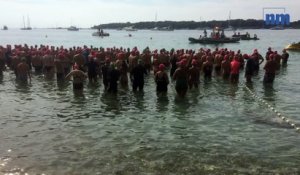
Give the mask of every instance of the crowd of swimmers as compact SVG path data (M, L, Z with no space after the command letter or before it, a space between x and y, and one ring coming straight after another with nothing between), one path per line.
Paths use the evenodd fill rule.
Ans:
M284 50L280 54L269 48L264 58L256 49L250 54L242 54L240 50L235 52L225 48L212 50L208 49L190 50L179 49L179 50L172 49L168 51L165 49L151 51L148 47L140 52L137 47L131 48L98 48L85 46L68 48L41 45L29 46L25 44L12 46L8 45L6 47L0 46L0 75L3 76L3 71L14 71L17 80L25 82L31 81L31 72L42 73L47 77L52 77L56 76L57 81L63 81L72 77L74 90L83 90L85 79L88 79L92 83L96 83L102 79L105 91L116 93L119 85L124 88L128 87L130 80L133 91L142 91L144 87L144 76L153 73L156 85L156 91L159 93L167 93L170 80L175 81L175 88L179 96L185 96L188 89L198 88L200 81L200 75L203 75L204 79L211 79L214 70L215 75L227 79L232 83L238 83L239 79L240 70L244 69L246 82L251 83L252 79L258 72L262 63L267 60L263 68L265 72L263 83L273 83L276 71L282 66L287 65L289 54Z

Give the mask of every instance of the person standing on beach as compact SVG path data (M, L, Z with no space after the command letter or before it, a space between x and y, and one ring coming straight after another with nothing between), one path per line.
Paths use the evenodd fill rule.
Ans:
M120 71L117 69L116 68L114 63L111 63L111 67L109 73L109 83L108 92L115 93L117 93L118 87L118 83L120 76Z
M266 57L265 55L266 60L269 60L269 56L272 54L273 54L272 48L270 47L269 47L267 52L266 53Z
M252 55L255 65L254 63L254 70L257 74L258 73L260 64L263 63L264 59L261 55L261 53L260 55L257 49L255 49Z
M249 55L245 54L244 53L243 58L247 60L245 70L245 75L246 81L247 83L251 83L252 81L252 77L254 73L255 68L255 64L253 58L248 56Z
M43 57L43 61L44 71L46 75L51 76L53 73L54 75L54 68L55 64L54 60L54 56L52 55L50 50L47 50L44 56Z
M12 52L11 45L7 45L5 51L5 60L7 67L11 68L9 67L11 67L12 57Z
M198 67L198 63L194 58L192 61L192 67L189 69L188 74L189 88L192 89L193 87L198 88L198 87L200 80L200 71Z
M97 74L98 65L95 60L93 56L91 55L89 55L88 58L87 66L88 70L88 74L89 82L94 83L98 82L97 81L97 77L98 73Z
M17 77L17 81L18 80L22 82L27 82L29 77L30 83L31 81L31 77L30 68L28 64L26 62L26 58L24 57L21 58L21 63L18 64L16 68Z
M146 69L149 74L151 70L151 58L152 56L150 51L148 47L144 50L144 51L142 55L141 56L142 59L144 63Z
M179 64L180 64L179 68L177 68L173 75L173 80L177 81L176 82L175 88L177 93L180 97L184 97L185 96L188 89L188 72L186 66L187 62L186 59L182 59L184 60L181 60Z
M4 49L2 48L0 48L0 76L4 75L3 74L4 69L5 71L5 56Z
M222 62L221 67L222 75L223 79L228 79L230 76L231 65L229 60L229 56L227 54L226 56L225 54L224 59Z
M103 65L101 69L102 69L102 75L104 87L105 92L108 88L110 76L109 74L110 70L111 66L110 68L110 62L111 64L110 58L107 57L105 60L105 65Z
M35 72L39 73L42 72L43 64L42 58L40 54L37 52L33 52L32 55L32 59L31 61L32 63L33 68L34 66Z
M230 79L232 83L237 83L239 81L239 77L240 65L239 58L236 56L235 56L233 61L231 63L231 68Z
M216 52L214 61L215 65L215 73L216 75L220 75L221 71L221 66L223 58L223 56L221 54L217 53Z
M178 60L177 54L175 52L173 48L170 53L170 63L171 67L170 70L170 77L172 77L177 68L177 64Z
M69 78L73 77L73 90L77 90L82 91L84 86L83 85L84 81L87 77L87 76L83 71L79 70L79 68L76 64L72 67L75 69L71 71L65 78L66 79L71 79Z
M264 67L265 71L264 79L263 82L266 83L273 83L273 82L275 78L275 76L277 65L276 60L275 62L274 57L272 54L269 56L269 60L266 63Z
M62 61L64 56L61 54L57 55L57 56L54 61L55 62L55 66L56 74L57 81L61 81L64 80L65 76L63 63Z
M282 58L281 55L280 56L276 50L273 55L274 60L276 63L276 69L279 70L280 69L281 61Z
M73 62L77 64L79 70L82 70L80 71L86 72L86 70L84 66L85 64L85 59L83 55L79 53L79 54L74 55L73 60Z
M134 67L133 68L130 73L130 78L132 83L132 87L134 92L139 88L139 91L143 91L144 83L144 75L147 75L147 71L143 64L142 65L142 60L138 60L138 65Z
M206 60L203 64L203 68L204 78L207 79L211 79L212 75L213 67L212 57L210 56L206 56Z
M155 74L155 78L156 88L157 93L167 93L169 81L169 79L167 73L163 70L165 70L165 66L164 64L160 64L159 67L159 71Z
M121 61L120 59L120 63L121 63L119 71L120 71L120 83L122 88L128 88L128 73L127 75L128 71L128 65L126 61L125 56Z
M287 64L288 59L289 57L289 53L287 53L286 49L282 49L284 50L281 52L283 52L281 56L282 60L282 66L286 66Z

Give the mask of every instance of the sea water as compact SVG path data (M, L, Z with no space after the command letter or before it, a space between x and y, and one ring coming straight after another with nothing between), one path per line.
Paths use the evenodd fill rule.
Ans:
M0 81L0 174L156 174L300 174L300 134L279 118L264 104L256 100L242 84L233 85L219 77L213 76L212 81L204 81L202 77L199 89L188 92L185 98L177 98L173 83L170 83L167 96L156 96L153 74L146 76L144 92L133 93L131 89L120 89L116 95L104 93L103 84L93 85L86 83L83 94L73 93L71 82L59 83L55 80L49 80L41 75L34 74L31 83L27 85L16 83L14 74L10 71L5 71ZM38 44L70 47L74 46L115 47L131 48L136 46L141 50L148 46L152 49L197 49L201 47L214 49L218 46L190 44L188 38L203 35L202 31L196 30L155 31L143 30L129 33L125 31L106 30L111 36L102 38L92 36L92 30L81 30L77 32L70 32L65 30L35 29L28 31L12 29L7 31L0 31L0 45L12 44L24 44L33 45ZM273 86L264 86L262 82L264 72L262 68L249 87L253 92L266 101L295 123L300 125L300 78L300 53L291 52L288 66L278 71ZM251 53L256 48L264 56L268 46L279 52L289 43L298 42L300 30L271 31L267 30L246 30L251 34L258 34L260 41L240 41L240 43L219 45L219 47L235 50L241 49L242 53ZM240 76L240 82L244 83L243 70ZM227 35L234 34L227 31Z

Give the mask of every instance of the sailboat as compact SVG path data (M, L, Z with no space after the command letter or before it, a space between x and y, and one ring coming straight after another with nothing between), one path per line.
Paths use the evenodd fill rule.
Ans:
M23 30L32 30L32 28L30 26L30 21L28 15L27 18L27 28L25 24L25 19L23 15L23 23L24 27L20 29Z
M225 31L235 31L235 29L230 25L231 15L231 10L229 13L228 26L228 27L223 30Z
M153 29L150 30L155 31L174 31L173 27L169 26L163 27L157 27L157 13L155 15L155 24L156 28L155 26Z

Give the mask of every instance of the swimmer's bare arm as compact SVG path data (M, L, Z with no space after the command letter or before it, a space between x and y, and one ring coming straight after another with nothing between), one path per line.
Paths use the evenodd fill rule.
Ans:
M177 79L178 70L176 70L173 75L172 79L175 80Z
M167 84L169 84L169 79L167 73L164 73L166 80Z
M260 64L264 62L264 59L260 54L259 59L260 60L262 60L258 63Z
M31 73L29 67L28 69L28 73L27 71L29 77L30 83L31 81Z
M65 79L70 79L70 77L75 73L72 71L67 75L66 75Z
M82 73L83 78L88 78L88 75L85 73L81 71Z

